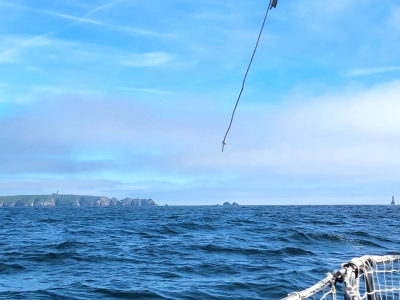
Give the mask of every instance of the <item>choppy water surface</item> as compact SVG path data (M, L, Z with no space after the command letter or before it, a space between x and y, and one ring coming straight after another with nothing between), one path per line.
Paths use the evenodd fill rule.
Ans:
M281 299L288 293L308 287L324 277L326 272L339 268L340 264L354 257L369 254L399 254L400 224L399 218L400 206L289 206L223 207L219 206L197 207L155 207L147 209L121 208L16 208L0 209L0 299Z

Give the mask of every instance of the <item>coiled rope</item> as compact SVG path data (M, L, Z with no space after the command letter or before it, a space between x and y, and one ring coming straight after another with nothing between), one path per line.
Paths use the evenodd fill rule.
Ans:
M262 33L268 14L269 10L276 7L278 0L270 0L268 7L266 11L264 19L258 36L257 41L255 46L249 63L243 80L241 89L239 94L235 105L233 110L229 126L225 134L224 138L222 142L222 153L224 150L224 148L226 144L226 138L230 130L234 117L236 109L240 100L240 98L244 89L245 84L248 73L250 68L258 46Z

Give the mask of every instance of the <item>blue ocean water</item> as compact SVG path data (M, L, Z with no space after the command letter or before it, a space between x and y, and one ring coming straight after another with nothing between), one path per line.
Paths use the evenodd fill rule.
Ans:
M307 288L351 258L368 254L399 254L400 224L399 218L400 206L244 206L234 207L212 206L186 207L155 207L144 209L121 207L70 208L64 207L42 208L0 208L0 299L281 299L291 292Z

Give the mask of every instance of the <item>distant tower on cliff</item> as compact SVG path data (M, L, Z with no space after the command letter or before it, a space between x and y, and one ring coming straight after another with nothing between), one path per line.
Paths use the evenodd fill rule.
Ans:
M392 200L391 205L396 205L396 202L394 200L394 196L392 196Z

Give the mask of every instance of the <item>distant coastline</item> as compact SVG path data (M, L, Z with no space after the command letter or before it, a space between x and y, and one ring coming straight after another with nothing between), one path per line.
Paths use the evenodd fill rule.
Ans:
M120 200L103 196L72 195L68 195L55 193L56 194L44 195L27 195L5 196L0 196L0 207L85 207L108 206L138 207L146 207L159 206L151 199L127 198Z

